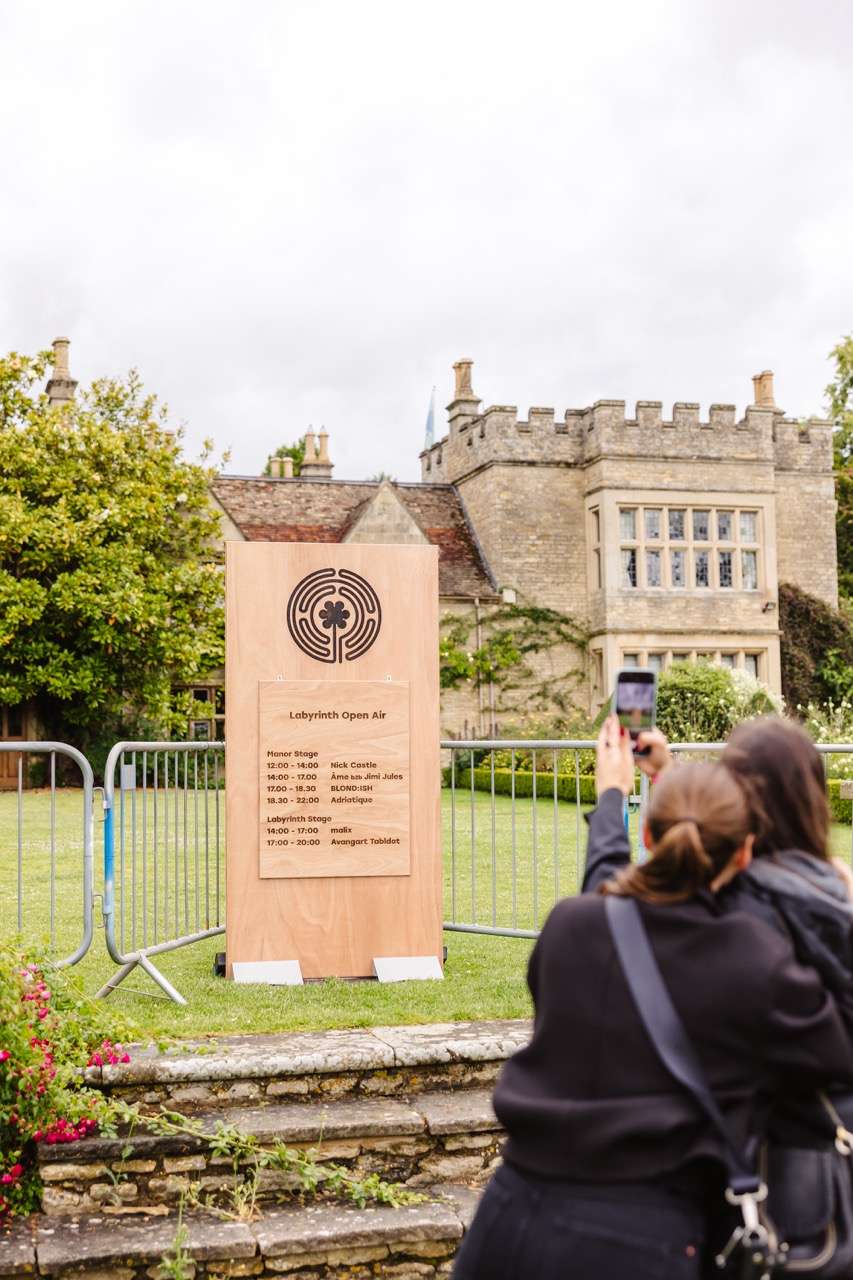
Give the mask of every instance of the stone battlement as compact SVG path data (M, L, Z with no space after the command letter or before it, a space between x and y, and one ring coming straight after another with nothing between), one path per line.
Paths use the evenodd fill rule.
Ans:
M782 470L830 472L832 468L831 423L815 417L805 422L787 417L772 403L747 405L739 418L735 404L712 403L704 419L698 402L675 402L669 418L664 418L662 401L637 400L633 415L628 417L624 400L600 400L585 408L568 408L560 419L552 407L530 407L526 420L519 417L517 405L493 405L480 412L480 403L469 389L463 400L458 398L450 403L448 435L421 453L423 480L454 483L457 479L492 462L568 465L583 466L602 456L679 458L701 460L737 460L762 462Z

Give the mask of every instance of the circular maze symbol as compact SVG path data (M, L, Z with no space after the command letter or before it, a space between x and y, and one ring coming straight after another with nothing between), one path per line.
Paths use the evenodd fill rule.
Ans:
M372 646L379 633L381 625L381 606L376 592L366 579L351 570L328 568L311 573L301 580L291 593L287 607L287 626L293 640L302 651L316 660L329 663L339 663L359 658Z

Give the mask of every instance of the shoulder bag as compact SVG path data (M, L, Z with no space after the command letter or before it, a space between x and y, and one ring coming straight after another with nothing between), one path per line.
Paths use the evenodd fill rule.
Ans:
M794 1146L768 1141L762 1147L757 1171L747 1159L708 1086L701 1062L666 989L635 899L608 895L605 900L606 916L619 961L642 1022L664 1067L694 1098L720 1138L727 1177L726 1201L739 1210L742 1220L713 1262L720 1273L748 1280L768 1280L785 1272L829 1280L853 1279L853 1179L851 1175L852 1134L846 1129L834 1100L819 1093L820 1115L829 1127L814 1136L814 1145Z

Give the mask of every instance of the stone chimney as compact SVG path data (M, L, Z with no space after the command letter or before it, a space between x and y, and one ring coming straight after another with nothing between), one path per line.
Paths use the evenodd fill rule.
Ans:
M46 385L46 391L51 405L61 405L73 399L75 390L78 384L76 380L71 378L69 370L69 354L70 340L66 338L56 338L53 342L53 373Z
M772 371L766 370L752 377L754 388L754 405L762 408L776 408L773 381L774 376Z
M458 429L473 420L478 414L480 400L472 390L472 372L473 361L469 359L460 359L454 363L455 379L454 398L447 407L450 425Z
M274 455L269 457L269 470L271 478L281 478L282 470L282 459Z
M320 479L328 479L332 477L333 465L330 460L328 449L328 434L323 427L318 438L310 427L305 437L305 452L299 477L307 480ZM319 437L319 448L317 443Z
M288 479L292 479L294 475L294 467L293 460L290 456L286 456L281 460L283 467L283 478Z

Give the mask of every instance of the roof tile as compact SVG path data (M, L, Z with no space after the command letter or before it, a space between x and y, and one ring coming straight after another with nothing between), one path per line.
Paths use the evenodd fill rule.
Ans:
M333 543L341 542L362 510L378 491L379 483L236 477L222 475L212 483L213 494L248 541ZM487 564L469 526L461 496L454 486L430 484L394 484L395 493L439 552L439 588L442 596L493 598L496 593Z

